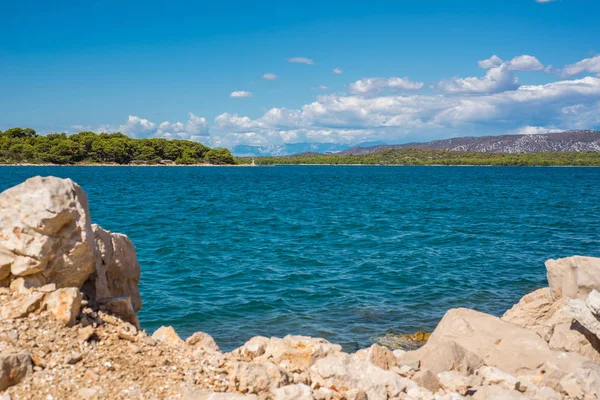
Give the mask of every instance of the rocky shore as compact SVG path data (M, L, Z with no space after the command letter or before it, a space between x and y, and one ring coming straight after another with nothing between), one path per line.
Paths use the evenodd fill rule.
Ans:
M183 341L171 327L162 327L151 335L140 329L136 313L143 306L139 291L140 269L133 244L125 235L109 232L90 222L86 193L69 179L35 177L0 194L0 399L178 399L195 400L272 399L276 400L483 399L600 399L600 259L577 256L546 262L548 286L525 296L500 318L468 309L452 309L447 312L424 346L413 351L393 350L377 344L352 354L344 353L341 347L322 339L299 336L280 338L255 337L233 352L223 353L209 335L199 332Z

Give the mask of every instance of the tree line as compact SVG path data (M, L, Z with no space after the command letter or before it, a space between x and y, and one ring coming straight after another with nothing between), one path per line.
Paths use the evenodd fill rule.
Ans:
M315 153L306 153L289 156L267 157L257 157L254 162L259 165L298 164L313 165L317 164L338 165L410 165L414 166L425 165L459 165L502 166L600 166L600 152L555 152L521 153L512 154L422 149L389 149L377 153L360 155L331 155ZM238 161L243 164L250 163L253 158L239 158Z
M0 163L41 163L64 164L89 163L144 164L174 163L186 165L206 163L220 165L236 164L235 159L227 148L212 149L200 143L186 140L169 140L162 138L153 138L137 139L131 138L121 133L96 133L87 131L69 135L65 133L58 133L46 135L39 135L31 128L16 128L0 131Z

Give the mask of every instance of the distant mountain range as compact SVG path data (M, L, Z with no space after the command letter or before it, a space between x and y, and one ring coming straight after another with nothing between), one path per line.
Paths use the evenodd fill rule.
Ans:
M600 131L590 130L571 130L569 131L541 134L503 135L498 136L462 137L420 143L416 142L403 144L391 145L380 142L367 142L354 146L331 143L295 143L279 145L252 146L248 145L238 145L231 149L233 154L240 157L279 156L294 155L302 153L319 153L343 155L355 155L376 153L388 149L396 149L409 148L504 153L531 153L549 151L600 151Z
M408 148L483 152L504 153L531 153L553 151L568 151L572 152L593 151L600 151L600 131L586 130L572 130L569 131L541 134L503 135L497 136L463 137L419 143L411 143L396 145L359 146L338 152L337 155L355 155L376 153L384 150Z

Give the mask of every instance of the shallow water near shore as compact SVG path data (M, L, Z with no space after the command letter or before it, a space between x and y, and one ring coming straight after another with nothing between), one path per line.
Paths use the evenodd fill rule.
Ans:
M255 335L276 336L296 334L324 337L353 351L390 332L405 333L433 329L446 310L453 307L467 307L500 315L523 295L546 284L544 260L578 254L600 256L600 168L385 167L284 166L268 168L122 167L102 168L29 166L0 168L0 191L38 174L70 177L88 192L92 221L110 230L127 234L136 246L142 270L141 290L144 303L140 316L142 326L150 332L162 325L172 325L183 337L200 330L212 335L223 350L231 350Z

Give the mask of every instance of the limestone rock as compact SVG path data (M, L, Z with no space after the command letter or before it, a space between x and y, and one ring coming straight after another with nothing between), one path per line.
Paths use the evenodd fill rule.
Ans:
M203 332L195 332L192 336L185 340L185 344L196 348L205 351L212 352L216 352L220 351L219 347L211 336Z
M294 385L289 385L279 388L274 391L274 400L314 400L310 387L306 385L302 384L292 384Z
M418 368L428 369L437 374L446 371L455 371L465 375L469 375L484 364L483 359L478 355L468 350L453 340L443 340L430 341L424 346L418 350L407 352L399 358L399 365L411 365L412 362Z
M138 329L140 328L139 320L132 305L130 296L120 296L118 297L107 298L101 299L98 303L102 309L106 310L111 313L132 324Z
M11 275L15 277L20 276L37 275L42 283L53 282L59 287L80 287L93 271L95 262L95 249L92 230L88 211L87 196L83 190L69 179L50 177L43 178L38 176L30 179L19 185L0 193L0 240L2 270L10 263Z
M422 387L428 390L433 393L437 392L441 387L440 383L436 375L431 371L426 369L422 369L415 374L411 379Z
M474 400L526 400L530 398L517 391L504 388L500 386L485 386L483 387L477 388L475 394L471 398Z
M237 349L232 352L235 355L251 360L264 354L265 354L266 349L270 342L269 338L264 337L260 336L256 336L247 341L244 345Z
M184 341L180 338L172 326L162 326L153 333L152 338L160 342L167 344L176 346L184 344Z
M546 324L548 320L556 311L550 288L542 288L526 295L516 304L501 317L502 320L537 332L548 342L552 331L552 327Z
M585 302L577 299L573 299L568 302L568 310L571 315L584 327L592 333L598 337L600 337L600 320L592 312L587 306Z
M600 290L600 258L576 256L553 260L546 261L547 276L552 295L554 299L562 297L584 300L593 289Z
M137 258L136 252L133 244L127 236L105 230L94 223L92 226L95 242L98 252L97 262L95 267L94 288L94 298L100 300L105 298L120 297L130 297L134 312L141 310L142 302L138 287L140 276L140 268Z
M462 395L466 395L468 390L472 387L471 378L467 376L463 375L458 372L454 371L448 371L437 374L437 377L441 387L445 390L449 392L454 392L458 393Z
M199 390L188 389L184 394L182 400L257 400L257 397L253 395L249 396L241 395L233 393L216 393L211 391Z
M509 374L508 374L497 368L493 367L484 366L477 371L477 375L481 378L483 385L488 385L501 386L507 389L515 390L518 380L517 378Z
M78 314L81 306L82 295L78 289L70 287L72 288L62 288L48 294L44 299L44 305L51 314L58 320L68 326L72 326L73 325Z
M586 304L587 306L594 315L600 317L600 292L596 291L597 290L592 290L588 296L586 300Z
M249 363L245 362L241 362L234 365L233 370L230 375L229 389L245 393L256 394L271 391L281 386L286 386L289 382L289 378L285 371L284 371L274 364L269 362L264 364Z
M540 367L552 352L547 343L536 333L507 322L503 321L496 317L468 309L451 309L445 315L436 328L428 342L420 351L427 352L427 347L436 345L441 341L450 340L482 359L486 365L497 367L510 374L517 375L533 371ZM439 367L425 367L437 373L442 372ZM435 365L435 359L430 351L430 363Z
M587 358L575 353L559 352L554 352L541 368L541 373L538 377L536 383L542 386L547 386L559 392L568 394L574 398L578 398L578 393L600 393L600 365Z
M0 319L11 319L26 317L28 314L37 310L41 307L44 294L42 293L33 292L31 293L26 293L22 295L18 295L0 306Z
M0 391L4 391L9 387L19 383L26 375L30 373L32 368L31 361L28 353L19 353L17 354L0 354Z
M318 359L323 358L331 354L337 354L342 352L341 346L331 343L324 339L289 335L282 339L278 338L271 338L265 350L265 353L259 358L272 360L275 364L285 364L291 372L305 369L314 364Z
M310 376L313 383L317 383L321 387L351 388L363 390L369 399L390 398L397 396L409 386L416 386L413 382L400 376L393 372L384 370L380 368L368 361L354 358L347 354L333 354L321 359L317 360L310 369Z

